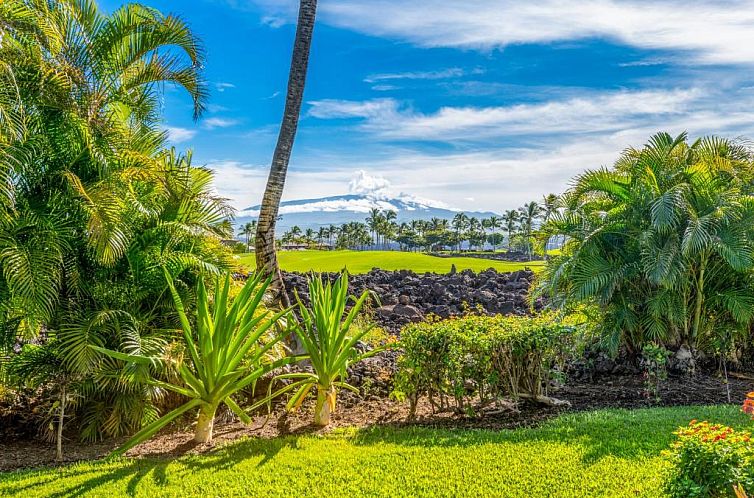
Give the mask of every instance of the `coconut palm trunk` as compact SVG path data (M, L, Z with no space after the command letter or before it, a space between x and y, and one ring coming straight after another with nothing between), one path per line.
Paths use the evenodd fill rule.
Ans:
M264 274L272 277L271 289L274 300L287 306L288 302L283 283L275 251L275 227L289 163L297 129L303 97L313 31L315 23L317 0L301 0L290 69L284 114L260 210L255 243L257 268Z

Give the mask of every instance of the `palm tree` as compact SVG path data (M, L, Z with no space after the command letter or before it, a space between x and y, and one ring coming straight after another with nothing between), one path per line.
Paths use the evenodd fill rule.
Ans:
M313 243L315 239L315 231L311 228L307 228L305 231L304 235L304 239L306 244L309 245L313 244Z
M141 5L126 4L107 16L89 1L4 0L0 2L0 229L0 301L0 321L12 345L19 335L34 339L42 330L55 331L58 347L47 349L66 370L84 379L80 390L68 383L65 391L76 403L61 410L66 419L78 418L83 439L120 435L136 430L158 413L160 391L143 383L149 371L137 371L106 360L87 346L97 344L112 348L135 347L151 353L164 347L168 330L175 328L176 311L160 273L165 267L193 301L190 290L198 277L230 267L230 255L218 250L217 238L233 236L227 229L231 208L212 190L213 171L191 165L191 156L166 148L166 134L160 131L161 92L167 82L185 90L193 101L194 118L199 118L208 96L202 74L203 51L198 39L181 19ZM50 333L36 340L48 348Z
M565 236L562 255L552 258L541 278L541 287L558 303L587 301L599 304L603 314L601 325L606 342L614 349L623 344L635 352L648 341L685 343L693 348L714 342L730 331L747 335L754 316L750 303L754 302L754 287L750 279L754 250L754 204L751 185L754 154L743 145L713 137L704 138L689 144L684 133L675 138L660 132L641 149L628 149L611 168L588 171L577 178L574 187L564 195L564 210L553 214L542 230L544 236Z
M392 210L386 210L383 215L383 219L380 227L381 233L383 237L383 245L387 248L389 242L394 235L397 227L395 220L397 219L397 213Z
M542 223L545 224L547 223L552 215L556 210L559 206L560 198L555 194L551 193L544 196L543 199L543 208ZM545 256L547 256L547 252L549 244L549 240L544 241L544 246Z
M366 222L371 232L373 237L372 241L374 245L379 245L379 238L381 226L384 220L382 213L378 208L371 208L369 216L366 218Z
M535 222L541 217L542 209L537 202L531 201L519 209L522 231L526 241L527 255L530 261L532 258L532 246L531 239Z
M452 224L453 228L456 233L457 242L458 246L459 253L461 249L462 236L462 232L463 234L467 228L469 220L468 216L463 212L459 212L453 217Z
M257 224L258 223L256 220L252 220L252 221L245 223L241 230L239 231L238 235L242 235L245 236L245 243L247 253L250 249L250 243L254 236L256 232Z
M517 229L517 224L519 216L519 212L516 210L507 210L504 215L504 222L508 237L508 250L511 251L511 245L513 234Z
M327 242L332 248L332 239L338 235L338 229L339 228L334 225L330 225L327 229Z
M291 227L289 231L291 238L292 242L299 242L301 238L302 231L300 227L296 225L295 225Z
M5 0L0 11L0 117L0 249L2 302L12 303L10 316L1 317L22 324L30 336L35 334L41 323L52 321L64 292L77 290L64 278L91 270L90 264L112 266L125 255L136 234L135 221L144 188L160 188L154 180L162 166L157 158L166 137L155 129L160 90L165 83L172 83L186 90L193 100L195 118L201 114L208 94L200 70L203 60L201 45L182 20L139 5L127 4L106 16L90 2L57 2ZM78 257L85 254L94 255L85 263ZM172 56L155 56L170 51Z
M317 6L317 0L300 0L299 13L290 69L284 114L260 210L259 221L255 243L257 268L265 274L272 277L272 288L273 299L288 307L288 301L275 251L275 226L286 178L288 166L296 134L302 104Z
M492 239L492 248L494 253L496 249L496 230L502 227L502 222L503 220L499 217L494 215L489 218L485 220L486 224L486 228L491 229Z

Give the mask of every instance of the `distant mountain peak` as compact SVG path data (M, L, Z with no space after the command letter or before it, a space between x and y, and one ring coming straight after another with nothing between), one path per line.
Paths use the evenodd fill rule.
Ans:
M417 219L427 220L432 218L451 219L459 210L447 207L444 203L403 194L392 197L385 192L370 191L366 193L355 193L319 198L294 200L281 202L279 212L282 218L278 223L279 231L284 231L295 225L303 229L311 228L316 229L321 226L336 225L354 221L363 222L373 208L396 211L398 223ZM258 217L260 206L256 205L241 211L236 220L236 224L241 225L251 219ZM482 218L491 216L496 213L486 212L465 212L470 216L474 216Z

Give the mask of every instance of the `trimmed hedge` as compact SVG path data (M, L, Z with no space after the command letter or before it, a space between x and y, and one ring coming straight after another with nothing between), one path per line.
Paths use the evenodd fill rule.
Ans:
M572 328L563 324L549 314L532 317L504 316L468 316L410 324L402 330L400 345L405 353L399 358L394 395L400 399L408 399L411 405L411 415L415 413L416 403L421 396L428 396L433 408L447 409L453 401L457 410L468 411L471 407L465 402L469 397L478 395L483 404L504 397L518 398L525 397L540 398L546 394L547 386L554 372L553 368L562 359L569 344Z

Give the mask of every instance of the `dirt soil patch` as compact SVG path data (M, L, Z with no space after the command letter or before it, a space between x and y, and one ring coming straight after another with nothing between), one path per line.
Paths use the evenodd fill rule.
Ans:
M655 406L702 405L728 403L728 391L722 378L698 375L693 377L672 377L662 384L659 401L648 399L645 394L643 379L639 376L609 376L585 382L572 382L550 394L558 399L568 401L571 406L566 408L543 407L533 403L519 403L515 410L503 410L493 415L472 416L450 412L434 412L425 398L418 405L416 418L409 421L408 404L372 396L368 399L353 398L344 400L330 427L323 429L312 426L312 406L304 405L300 412L290 413L278 410L269 416L256 416L250 426L220 417L216 422L214 443L200 445L193 442L190 427L175 426L128 452L127 456L172 458L179 455L204 453L242 437L274 438L278 436L328 432L340 427L364 427L372 425L450 427L456 428L507 429L536 425L561 413L606 408L643 408ZM51 465L56 465L53 445L37 441L0 441L0 471ZM75 461L102 458L126 439L119 439L90 444L66 441L64 449L67 463ZM754 373L730 379L728 385L732 403L739 404L748 392L754 391Z

